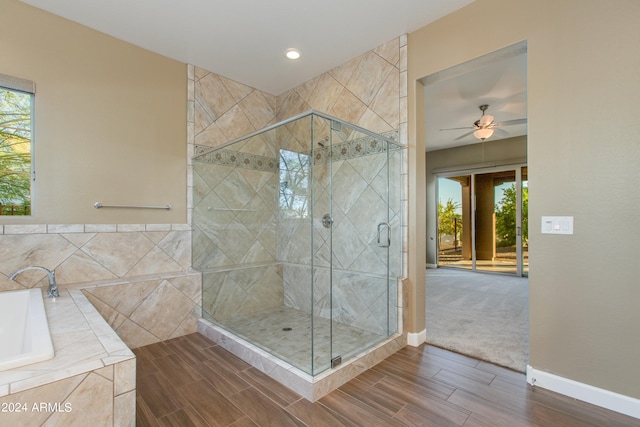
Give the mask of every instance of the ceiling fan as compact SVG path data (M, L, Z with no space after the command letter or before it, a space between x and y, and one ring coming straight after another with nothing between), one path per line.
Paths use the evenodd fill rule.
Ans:
M492 136L495 128L513 125L527 124L527 120L526 118L497 122L494 121L494 116L485 113L489 106L488 104L483 104L478 107L482 113L481 117L473 123L473 126L467 127L450 128L446 129L439 129L442 131L449 130L472 129L472 130L456 138L455 141L462 139L471 134L481 141L483 141Z

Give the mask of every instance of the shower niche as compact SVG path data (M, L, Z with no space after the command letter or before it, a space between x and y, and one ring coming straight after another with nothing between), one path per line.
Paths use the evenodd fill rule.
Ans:
M405 345L401 328L400 287L402 243L401 228L401 185L402 147L393 141L394 135L379 135L312 110L219 147L202 150L193 159L193 184L192 247L193 267L202 272L202 318L199 323L199 331L243 359L312 401L322 396Z

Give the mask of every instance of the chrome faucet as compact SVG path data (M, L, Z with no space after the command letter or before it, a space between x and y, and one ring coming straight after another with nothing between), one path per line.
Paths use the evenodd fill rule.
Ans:
M14 280L16 276L25 271L30 270L40 270L48 274L49 278L49 287L47 293L48 297L58 297L59 295L58 288L55 281L55 271L39 266L29 266L20 269L13 273L9 278L9 280Z

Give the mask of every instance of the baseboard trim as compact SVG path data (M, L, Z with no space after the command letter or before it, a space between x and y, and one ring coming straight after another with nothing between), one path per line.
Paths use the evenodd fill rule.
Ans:
M407 333L407 345L414 347L416 347L426 342L426 329L425 329L421 331L416 333L410 333L412 332Z
M537 386L546 389L601 407L636 418L640 418L640 399L637 399L562 377L539 370L527 365L526 372L526 378L528 383L533 386Z

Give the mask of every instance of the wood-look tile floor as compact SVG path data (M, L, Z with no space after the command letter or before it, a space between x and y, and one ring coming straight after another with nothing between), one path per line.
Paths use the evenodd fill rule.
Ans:
M528 387L522 374L432 346L406 347L315 403L311 403L199 334L193 334L133 350L137 357L137 426L273 426L277 427L294 426L475 426L479 427L558 426L576 427L587 426L640 426L640 420L622 415L541 389Z

